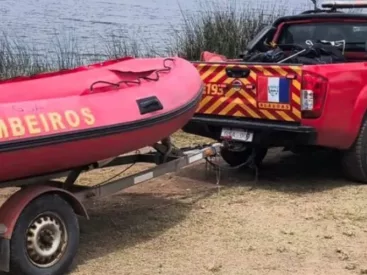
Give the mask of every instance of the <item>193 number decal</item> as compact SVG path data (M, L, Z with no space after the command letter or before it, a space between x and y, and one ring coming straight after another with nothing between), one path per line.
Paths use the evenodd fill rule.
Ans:
M211 83L207 83L206 86L204 93L206 95L217 96L221 96L225 94L224 87L222 85Z

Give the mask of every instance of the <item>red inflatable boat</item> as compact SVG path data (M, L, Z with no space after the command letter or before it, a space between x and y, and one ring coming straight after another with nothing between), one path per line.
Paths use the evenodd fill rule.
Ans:
M201 98L202 92L202 81L195 67L187 61L179 58L157 58L145 59L123 58L69 70L43 74L30 77L20 77L0 82L0 155L1 159L0 182L46 174L70 169L129 152L152 144L180 129L192 116Z

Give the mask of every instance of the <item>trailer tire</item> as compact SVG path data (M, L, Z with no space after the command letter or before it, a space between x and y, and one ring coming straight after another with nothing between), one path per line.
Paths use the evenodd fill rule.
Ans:
M12 274L33 275L61 275L68 272L76 255L79 244L79 225L77 217L72 208L63 198L56 194L47 194L39 197L30 202L23 210L16 223L10 243L10 271Z
M367 184L367 118L363 122L363 123L358 136L355 142L352 147L343 153L342 158L342 164L344 175L348 178L355 181L362 183Z
M242 151L232 151L227 147L223 147L221 150L221 155L224 161L228 164L233 167L240 165L246 161L247 161L249 157L250 157L252 152L251 148L248 148ZM255 158L255 165L260 166L267 153L268 149L266 148L255 148L257 151Z

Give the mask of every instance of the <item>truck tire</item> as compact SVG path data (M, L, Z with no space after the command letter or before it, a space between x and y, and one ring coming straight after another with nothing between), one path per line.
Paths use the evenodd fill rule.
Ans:
M251 148L248 148L242 151L232 151L227 147L223 147L221 150L221 155L224 161L232 167L234 167L243 164L250 157L252 152ZM268 149L266 148L256 148L257 152L255 158L255 163L257 166L261 165L261 164L267 153Z
M35 275L61 275L67 273L76 255L79 244L79 226L77 217L69 203L56 194L46 194L37 198L26 206L16 223L10 243L11 247L10 264L10 274Z
M367 184L367 120L365 119L363 123L358 136L355 142L351 148L343 153L342 158L342 163L343 171L346 177L352 180L362 183Z

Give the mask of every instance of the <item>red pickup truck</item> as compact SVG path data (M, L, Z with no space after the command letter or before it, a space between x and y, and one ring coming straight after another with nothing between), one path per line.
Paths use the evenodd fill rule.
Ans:
M202 57L203 61L194 62L206 86L199 108L193 118L183 129L186 132L219 140L224 140L226 145L222 151L223 159L232 166L238 166L251 158L259 165L270 147L282 147L295 151L302 149L324 148L337 149L340 153L345 174L352 180L367 183L367 14L345 13L339 10L343 8L367 8L367 1L355 1L356 4L345 1L328 1L319 9L304 12L300 14L279 18L270 26L265 27L247 46L245 54L240 59L230 60L218 55L214 60L207 51Z

